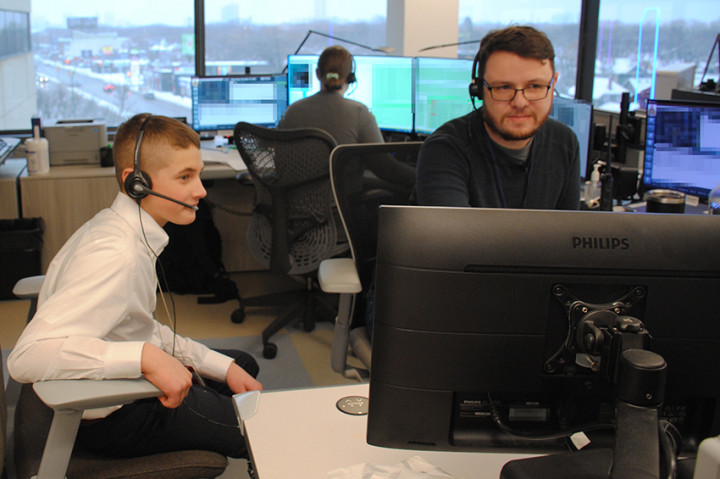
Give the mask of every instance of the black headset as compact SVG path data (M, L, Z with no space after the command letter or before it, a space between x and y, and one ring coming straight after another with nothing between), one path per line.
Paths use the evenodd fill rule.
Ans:
M150 176L140 169L140 151L146 125L153 115L148 115L142 122L137 135L135 146L133 171L126 177L124 184L125 190L128 196L138 202L149 195L152 188L152 182Z
M481 49L479 49L473 61L472 70L472 75L471 82L468 88L471 101L475 110L475 98L482 100L483 95L483 91L482 78L478 78L478 74L477 70L479 66L480 57L480 53Z
M351 84L357 81L356 74L355 76L356 65L354 57L355 56L351 56L352 60L352 68L346 79L347 83Z

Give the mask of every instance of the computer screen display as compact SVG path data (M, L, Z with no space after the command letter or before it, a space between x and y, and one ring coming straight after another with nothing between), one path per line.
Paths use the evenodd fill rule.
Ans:
M710 191L720 182L720 104L677 100L659 100L649 99L647 105L647 116L646 139L642 184L643 189L663 188L680 191L687 194L697 196L702 200L706 200Z
M413 128L412 99L412 77L413 59L409 57L375 56L354 55L356 81L350 85L344 97L364 103L374 116L380 129L391 131L411 132ZM319 55L289 55L288 60L288 105L320 91L321 85L316 76L316 72Z
M714 216L574 211L382 206L379 215L367 441L376 446L428 450L482 450L489 447L540 449L568 448L567 435L583 430L593 442L604 433L612 444L615 399L614 378L620 350L627 348L646 349L662 356L667 365L664 401L658 415L676 426L689 450L703 438L720 434L720 364L716 358L720 347L720 255L710 254L720 242L720 221Z
M580 151L580 174L582 179L589 178L590 171L588 171L588 159L591 149L591 134L593 117L592 104L585 101L555 96L553 99L553 104L550 117L567 125L575 132L579 143Z
M462 116L472 111L473 107L468 90L472 75L472 60L465 59L417 57L415 61L414 78L414 105L415 133L429 135L445 122ZM479 108L482 102L477 100L475 105Z
M287 79L285 75L251 75L246 76L194 77L191 82L192 98L192 126L195 131L232 130L240 120L268 127L276 126L287 106Z

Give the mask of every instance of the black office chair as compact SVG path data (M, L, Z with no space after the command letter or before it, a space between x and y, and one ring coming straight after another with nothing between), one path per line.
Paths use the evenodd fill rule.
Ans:
M348 377L363 378L369 373L371 360L371 341L373 286L377 245L378 208L384 204L409 205L415 182L415 164L422 142L340 145L331 153L330 166L333 190L350 245L352 258L337 258L323 261L318 275L323 291L340 294L340 299L331 354L331 365L334 370ZM347 357L348 345L362 364L362 368L347 367Z
M258 263L273 272L284 274L299 280L303 285L302 289L250 298L241 298L239 311L233 313L234 319L244 317L244 308L250 306L275 306L290 303L262 333L264 357L270 359L277 355L277 346L269 341L272 335L302 317L306 331L314 329L318 305L328 312L331 319L336 310L317 285L316 274L321 261L347 252L348 245L336 214L329 175L329 157L336 143L328 133L315 128L280 130L266 128L240 121L234 128L234 140L238 150L250 173L255 189L255 202L247 236L248 249Z
M110 457L91 452L74 443L83 410L125 404L138 399L157 396L161 392L146 379L88 380L83 379L46 381L33 384L23 384L19 389L19 397L15 398L15 388L19 385L9 378L7 394L16 404L13 424L13 467L6 471L8 479L62 479L67 478L100 479L193 479L217 477L225 471L229 462L225 456L214 452L194 450L162 453L130 458L120 458ZM30 300L28 321L32 319L37 303L37 296L45 276L36 276L19 280L12 291L18 298ZM5 390L3 386L2 408L5 413ZM1 444L6 439L3 425Z

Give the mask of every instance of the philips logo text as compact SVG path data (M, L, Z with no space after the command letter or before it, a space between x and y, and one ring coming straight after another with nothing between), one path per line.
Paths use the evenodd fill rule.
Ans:
M612 250L625 250L630 248L630 244L628 238L606 237L573 237L572 242L574 249L582 248L583 249Z

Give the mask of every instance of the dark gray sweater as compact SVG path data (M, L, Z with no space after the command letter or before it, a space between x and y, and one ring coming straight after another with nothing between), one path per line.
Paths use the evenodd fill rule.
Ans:
M416 197L418 205L439 206L528 208L533 209L579 209L580 198L579 146L574 132L565 125L549 118L534 135L527 164L521 165L504 154L485 132L481 111L479 110L459 118L449 121L435 131L424 143L420 151L417 168Z

